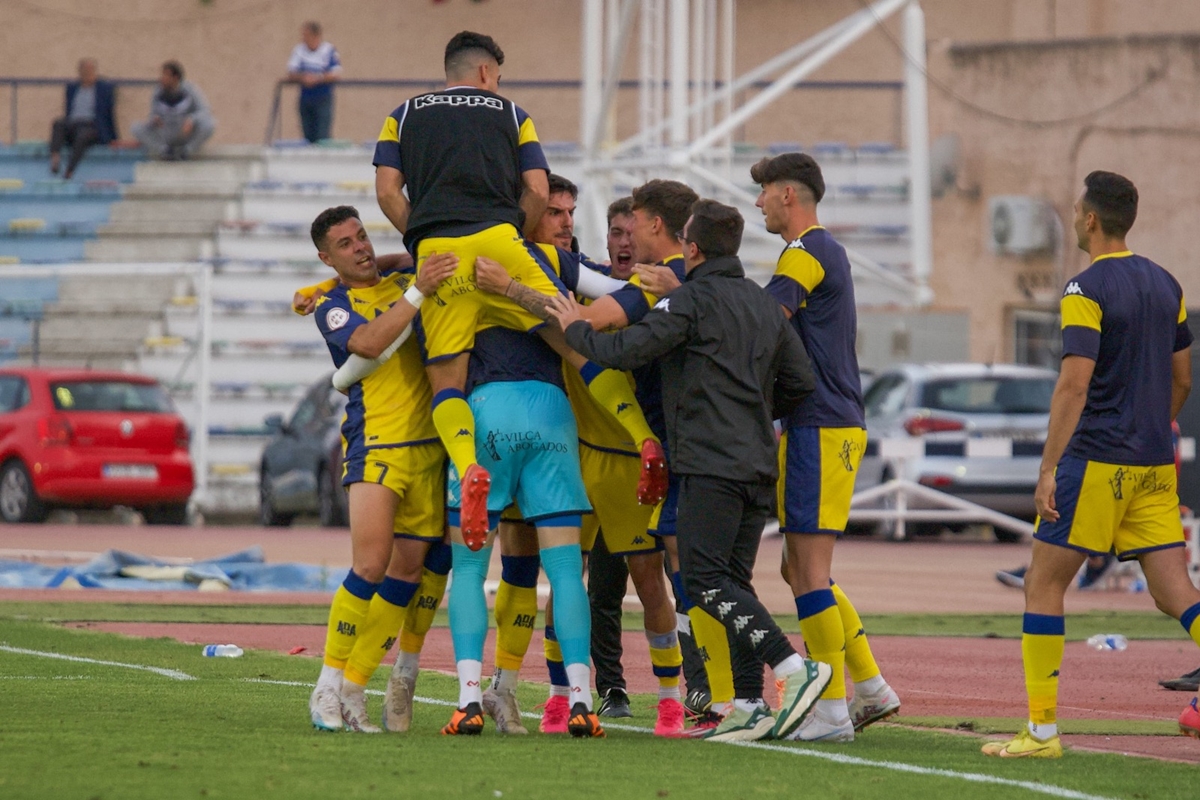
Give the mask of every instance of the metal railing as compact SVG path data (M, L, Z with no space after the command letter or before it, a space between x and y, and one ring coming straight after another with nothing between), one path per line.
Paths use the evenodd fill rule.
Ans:
M899 81L803 81L792 86L792 91L830 90L889 91L897 97L896 119L896 136L899 141L900 118L901 112L899 100L904 84ZM414 93L439 90L445 86L444 79L347 79L336 82L339 89L387 89L406 90ZM289 86L301 87L299 83L284 79L277 82L274 89L270 114L263 143L269 145L277 139L282 130L282 120L280 114L284 89ZM527 90L582 90L582 82L578 80L518 80L504 81L501 88L505 92ZM642 88L639 80L623 80L618 83L618 90L634 90ZM770 86L771 82L763 80L752 83L746 91L761 90ZM717 81L716 88L720 88L723 84Z
M6 86L10 92L10 134L9 143L14 144L18 141L19 99L19 91L22 86L35 87L55 86L64 87L77 78L21 77L8 77L0 76L0 86ZM102 78L120 87L146 87L158 85L158 79L111 78Z

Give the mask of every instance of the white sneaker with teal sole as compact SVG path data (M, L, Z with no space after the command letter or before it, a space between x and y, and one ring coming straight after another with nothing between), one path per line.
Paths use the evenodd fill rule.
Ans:
M765 704L755 707L750 711L735 707L710 734L704 737L706 741L755 741L770 737L775 721Z
M341 699L337 690L332 687L318 685L310 698L310 716L313 727L318 730L334 732L343 730L344 726L342 718Z
M776 716L775 726L772 734L775 739L784 739L797 728L808 714L831 680L832 670L829 664L805 659L803 669L789 675L783 681L781 696L781 706Z

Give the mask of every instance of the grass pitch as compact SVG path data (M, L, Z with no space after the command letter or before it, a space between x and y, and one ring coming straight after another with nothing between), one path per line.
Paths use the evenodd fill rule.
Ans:
M5 721L0 730L0 798L265 798L429 797L434 798L774 798L1005 798L1025 796L1163 798L1194 797L1196 767L1114 755L1075 752L1058 762L1007 762L980 757L978 738L880 724L849 746L778 743L747 747L654 738L641 731L610 726L607 740L582 741L538 735L503 738L490 729L479 739L438 736L458 691L453 678L424 672L417 693L429 701L416 708L414 728L408 735L322 734L310 729L307 719L308 687L318 668L316 660L253 650L240 659L205 659L197 648L166 639L142 640L95 632L63 629L4 605L0 614L0 689ZM652 723L651 697L634 697L634 728ZM544 686L524 685L520 700L527 711L544 698ZM382 669L370 688L382 691L385 673ZM377 717L381 700L373 695L369 708ZM142 607L151 619L163 608Z

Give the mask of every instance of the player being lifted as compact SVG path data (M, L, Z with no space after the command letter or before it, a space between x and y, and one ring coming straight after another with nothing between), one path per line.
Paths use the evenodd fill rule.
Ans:
M344 483L348 488L353 567L334 596L330 612L323 668L310 702L311 721L317 729L379 732L366 715L364 687L395 639L423 579L423 566L432 547L442 549L445 457L428 411L431 394L415 341L411 341L363 381L351 386L342 429L344 448ZM336 366L342 366L352 354L374 359L412 323L421 300L455 272L457 257L447 253L429 258L419 279L411 268L380 272L371 244L354 207L344 206L324 210L312 224L311 234L321 260L337 272L338 285L316 301L315 318ZM393 720L392 729L407 728L407 720ZM438 570L425 570L427 583Z
M521 108L497 94L504 54L490 36L465 31L452 38L445 49L446 90L411 98L386 119L375 150L376 191L381 210L404 236L407 248L415 254L418 274L432 254L446 252L459 256L459 269L433 297L422 315L426 367L433 390L433 423L463 484L461 518L464 542L472 549L481 548L488 531L487 499L490 475L477 461L475 450L475 419L465 395L469 353L474 348L476 328L498 325L526 332L542 326L542 321L510 303L498 303L475 289L474 258L483 255L498 261L516 279L541 293L553 296L558 290L526 246L521 229L531 229L547 206L548 166L531 119ZM644 503L657 502L665 492L666 468L660 443L640 414L625 378L618 372L603 370L576 357L572 360L589 378L589 391L629 429L643 456L640 496Z

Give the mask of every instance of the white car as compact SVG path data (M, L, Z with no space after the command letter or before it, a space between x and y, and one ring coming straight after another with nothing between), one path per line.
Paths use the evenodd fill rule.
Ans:
M877 374L865 396L868 446L856 480L856 493L899 476L1030 522L1036 514L1033 499L1057 373L1049 369L1014 365L959 364L898 365ZM879 442L884 439L919 437L924 443L924 456L908 459L886 459L879 457ZM967 457L966 440L973 437L1011 440L1012 457ZM913 534L938 529L943 526L923 523L908 526ZM1017 541L1017 534L998 530L995 534L1000 541ZM894 522L877 525L879 533L890 534Z

